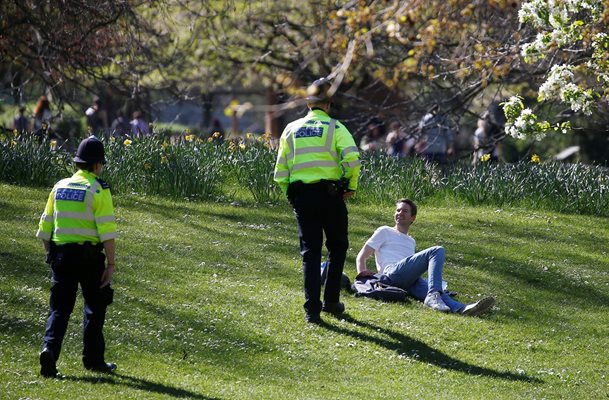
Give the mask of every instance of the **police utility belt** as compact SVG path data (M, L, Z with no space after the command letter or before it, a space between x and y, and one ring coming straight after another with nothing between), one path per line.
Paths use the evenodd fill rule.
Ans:
M70 243L58 245L51 241L49 251L46 258L45 262L50 264L54 259L56 255L60 253L65 254L76 254L84 256L88 256L98 254L102 252L104 248L102 243L93 244L92 242L88 241L81 243Z
M348 182L345 178L341 180L322 180L318 182L312 183L303 183L302 181L298 181L290 183L288 187L287 195L290 200L299 194L311 190L324 190L331 196L336 196L341 195L348 191Z

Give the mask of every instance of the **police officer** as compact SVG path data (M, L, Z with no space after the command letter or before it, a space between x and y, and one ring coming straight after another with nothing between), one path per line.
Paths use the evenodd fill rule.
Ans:
M348 243L348 218L345 200L353 195L357 187L360 167L359 154L352 135L343 124L328 115L332 99L330 94L331 84L325 77L314 82L309 88L307 103L309 111L306 116L287 125L281 136L275 169L274 178L294 208L299 230L300 247L303 260L305 303L305 321L312 323L321 323L320 311L338 314L344 312L344 304L339 301L341 280ZM320 268L323 237L324 232L326 237L326 246L329 251L327 273L322 303L320 299L321 285Z
M43 348L40 354L41 374L46 377L57 377L56 361L59 357L69 318L75 303L78 285L80 284L84 300L83 364L86 369L107 373L113 372L116 368L115 364L104 362L105 345L103 331L106 309L112 301L113 290L110 285L115 268L115 248L116 226L110 187L98 177L102 172L105 162L104 145L94 135L80 142L74 162L78 170L72 177L59 181L52 190L41 218L36 236L42 239L52 271L52 283L50 299L50 312L44 337Z

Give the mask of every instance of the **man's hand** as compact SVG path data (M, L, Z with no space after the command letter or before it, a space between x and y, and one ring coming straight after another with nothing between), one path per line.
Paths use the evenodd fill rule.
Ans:
M374 275L375 274L371 271L367 269L360 271L356 277L356 279L359 278L369 277Z
M106 268L103 273L101 279L101 283L100 288L102 288L110 284L112 280L112 278L114 271L114 266L112 265Z

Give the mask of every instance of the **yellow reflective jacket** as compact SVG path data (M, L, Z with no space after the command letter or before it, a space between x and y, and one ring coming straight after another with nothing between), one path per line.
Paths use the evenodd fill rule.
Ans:
M343 124L329 117L327 113L319 109L313 109L305 117L288 124L281 135L274 175L274 179L286 195L289 184L298 181L305 183L314 183L324 180L338 180L345 178L349 181L348 188L356 191L361 164L359 158L359 153L351 134Z
M81 243L88 241L94 244L113 239L117 236L113 205L109 186L94 174L84 170L79 170L72 177L61 180L55 185L50 194L43 214L40 219L39 226L36 236L44 240L53 240L56 244Z

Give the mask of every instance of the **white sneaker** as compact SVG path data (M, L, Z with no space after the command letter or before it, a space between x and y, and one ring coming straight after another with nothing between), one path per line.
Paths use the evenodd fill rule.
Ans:
M429 307L437 311L445 312L449 312L450 308L446 305L441 296L439 292L432 292L434 293L429 293L426 297L424 301L424 305Z
M475 303L470 304L466 305L460 313L467 316L478 316L490 310L493 306L495 302L494 298L489 296L482 299Z

